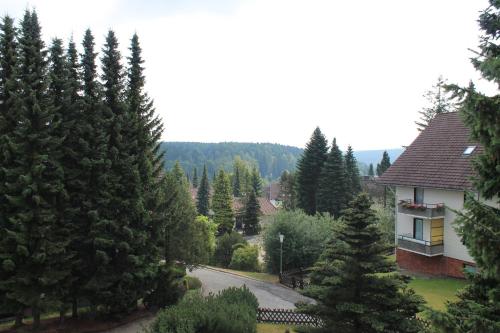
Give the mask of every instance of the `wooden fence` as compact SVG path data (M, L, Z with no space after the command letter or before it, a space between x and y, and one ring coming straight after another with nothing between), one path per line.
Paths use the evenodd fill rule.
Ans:
M282 324L302 326L306 326L321 327L323 322L317 317L310 315L302 313L298 313L291 309L280 309L258 308L257 321L263 323Z
M309 285L308 272L308 271L300 269L296 269L298 270L287 271L282 273L279 277L280 283L294 289L299 288L299 289L303 289Z

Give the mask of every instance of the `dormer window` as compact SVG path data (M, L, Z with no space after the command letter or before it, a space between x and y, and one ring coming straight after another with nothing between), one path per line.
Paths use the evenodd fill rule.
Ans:
M476 146L468 146L465 150L463 154L464 155L469 155L475 150Z

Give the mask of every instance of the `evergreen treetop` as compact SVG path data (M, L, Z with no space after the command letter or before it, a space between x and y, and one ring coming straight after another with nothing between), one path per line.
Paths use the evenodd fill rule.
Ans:
M377 171L377 176L381 176L391 165L390 158L386 150L385 152L384 150L383 155L381 161L378 165L377 163L376 173Z
M439 114L444 113L451 112L455 110L454 105L450 102L450 98L447 94L446 87L447 83L445 79L441 76L439 76L436 84L432 88L432 90L427 91L424 96L430 105L428 107L424 107L419 113L421 115L420 120L415 122L417 125L419 131L423 131L434 117Z
M244 229L245 234L249 235L253 235L257 234L260 230L259 222L260 206L259 201L258 203L257 197L254 191L251 191L248 196L245 202L244 211L243 217Z
M198 186L197 197L197 208L198 214L206 216L210 215L209 214L209 205L210 187L208 179L207 170L206 166L204 166L202 176L199 187Z
M234 213L232 207L232 194L230 182L228 177L223 170L220 170L214 183L214 193L212 199L212 208L214 212L214 222L218 225L218 229L220 233L230 233L233 229L234 221Z
M351 146L349 145L347 151L345 155L346 181L346 191L348 199L347 201L349 201L361 191L361 187L359 171L356 158L355 157Z
M327 141L318 126L314 131L309 142L307 144L303 154L297 164L297 201L298 207L304 210L307 214L312 215L316 213L316 195L318 188L318 182L323 165L327 158L328 149L327 145Z

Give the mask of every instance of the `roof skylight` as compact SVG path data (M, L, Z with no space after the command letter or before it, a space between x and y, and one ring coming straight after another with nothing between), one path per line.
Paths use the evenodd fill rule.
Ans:
M468 146L465 150L463 154L464 155L469 155L475 150L476 146Z

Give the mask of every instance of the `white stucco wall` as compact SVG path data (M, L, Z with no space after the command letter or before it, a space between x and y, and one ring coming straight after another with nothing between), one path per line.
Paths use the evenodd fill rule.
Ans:
M466 247L462 244L460 239L454 229L453 225L456 215L452 210L459 210L463 209L464 191L443 190L426 188L424 191L424 203L432 204L439 203L444 203L446 206L444 222L444 255L453 258L465 261L473 262L472 258L469 254ZM396 213L396 234L413 233L413 217L405 214ZM396 187L396 205L400 200L409 199L413 199L413 187ZM424 240L430 240L430 220L424 220Z

